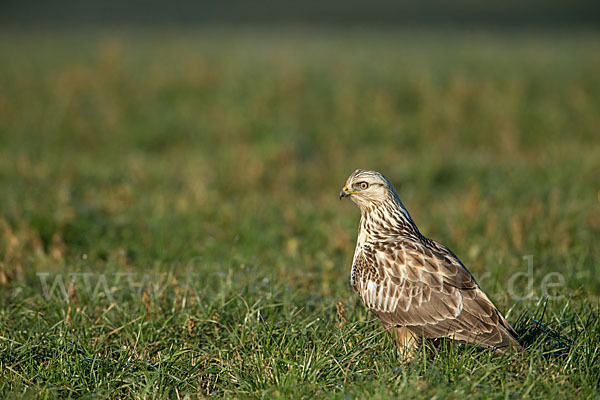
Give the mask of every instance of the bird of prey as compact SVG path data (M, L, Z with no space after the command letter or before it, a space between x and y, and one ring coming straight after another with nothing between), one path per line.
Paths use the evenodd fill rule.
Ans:
M520 349L517 333L480 288L474 278L454 253L443 245L422 235L400 199L392 183L379 172L359 169L352 173L340 193L340 198L349 197L360 208L361 216L356 247L351 272L351 286L358 292L367 308L378 317L398 348L409 358L423 338L430 339L451 338L458 342L474 344L499 351L503 351L510 347Z

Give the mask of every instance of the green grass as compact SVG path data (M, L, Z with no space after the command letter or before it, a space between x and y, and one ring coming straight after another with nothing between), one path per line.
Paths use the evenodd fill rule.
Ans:
M120 34L3 32L0 41L0 397L62 398L69 397L169 398L206 396L284 398L446 398L597 397L600 384L600 266L600 41L595 33L497 36L414 32L312 33L293 32L159 31ZM446 244L461 258L529 345L523 353L505 356L459 346L425 347L414 361L404 365L379 325L348 285L359 212L352 203L336 199L348 175L356 168L378 169L391 179L423 233Z

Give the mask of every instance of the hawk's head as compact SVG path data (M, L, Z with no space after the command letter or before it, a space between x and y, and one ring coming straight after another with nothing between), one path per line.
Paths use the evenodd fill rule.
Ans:
M345 185L340 193L340 199L347 196L361 208L384 203L388 200L397 198L397 194L395 189L391 182L380 173L375 171L362 170L358 169L352 173L347 180Z

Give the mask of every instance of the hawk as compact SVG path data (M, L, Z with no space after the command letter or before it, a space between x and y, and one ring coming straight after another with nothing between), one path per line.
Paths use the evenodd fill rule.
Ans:
M420 344L422 338L431 339L451 338L458 342L474 344L499 351L503 351L510 347L520 349L517 333L480 288L474 278L455 254L443 245L422 235L400 199L392 183L379 172L360 169L351 174L340 194L340 198L349 197L360 208L361 216L356 247L351 270L351 286L359 294L367 308L378 317L398 348L407 356Z

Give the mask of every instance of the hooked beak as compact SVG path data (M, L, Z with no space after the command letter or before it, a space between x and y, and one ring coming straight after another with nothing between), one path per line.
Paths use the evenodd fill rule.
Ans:
M347 197L350 196L351 193L349 191L347 186L344 186L344 187L341 191L339 195L339 197L340 201L343 197Z

